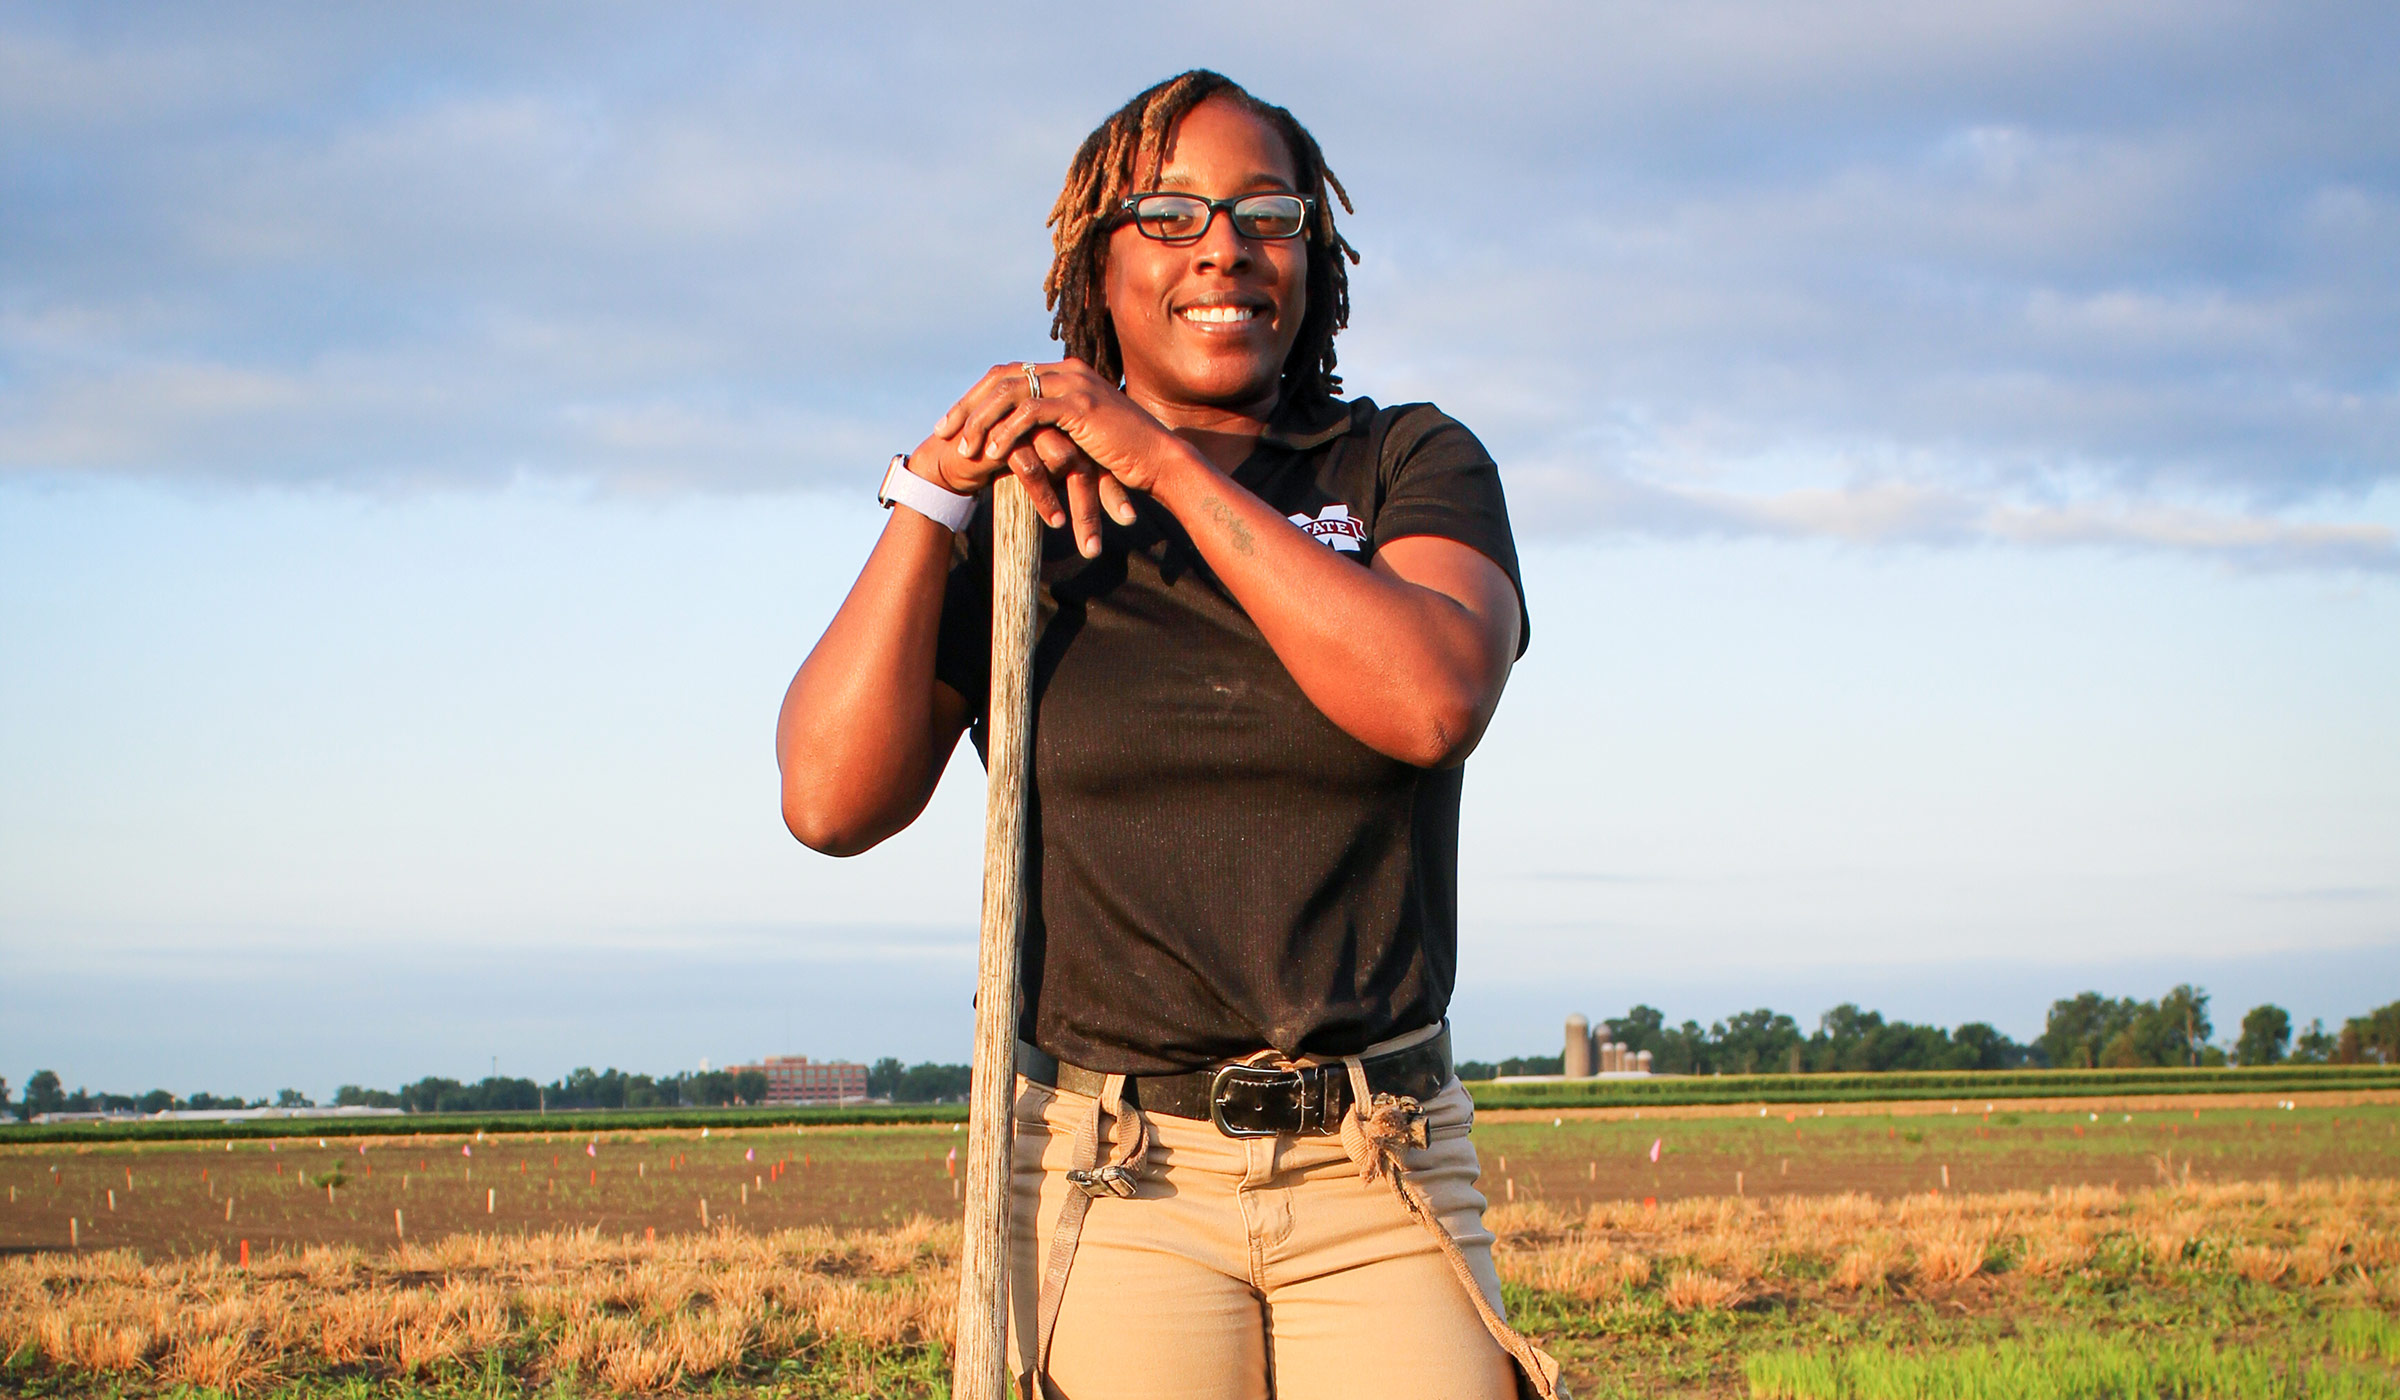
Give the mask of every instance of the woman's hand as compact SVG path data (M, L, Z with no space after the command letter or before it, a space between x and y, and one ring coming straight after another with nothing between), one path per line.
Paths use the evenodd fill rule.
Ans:
M1025 364L996 365L945 414L935 431L971 460L1015 460L1029 445L1045 462L1053 459L1063 437L1090 474L1062 467L1071 505L1077 506L1078 542L1088 557L1097 550L1097 520L1089 511L1095 504L1122 525L1136 520L1131 492L1151 490L1161 473L1198 455L1131 399L1076 359L1031 365L1042 386L1037 400ZM1096 499L1088 502L1078 498L1088 487ZM1093 528L1087 546L1083 532L1087 523Z

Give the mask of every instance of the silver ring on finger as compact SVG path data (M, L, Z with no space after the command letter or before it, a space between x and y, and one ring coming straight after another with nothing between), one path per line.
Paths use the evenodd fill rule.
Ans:
M1037 401L1044 396L1039 372L1032 362L1025 362L1020 366L1028 384L1030 398Z

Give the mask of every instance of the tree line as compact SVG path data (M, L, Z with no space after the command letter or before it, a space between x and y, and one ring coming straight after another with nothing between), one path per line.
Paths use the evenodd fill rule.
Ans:
M2327 1029L2320 1019L2295 1035L2290 1013L2270 1003L2255 1007L2243 1016L2238 1034L2223 1044L2215 1041L2207 991L2185 983L2154 1000L2111 998L2089 991L2052 1003L2041 1035L2022 1045L1986 1023L1970 1022L1953 1029L1910 1024L1846 1002L1821 1014L1815 1031L1804 1034L1792 1016L1762 1007L1704 1026L1692 1019L1671 1027L1658 1009L1642 1004L1595 1027L1600 1037L1652 1054L1653 1072L1674 1074L1841 1073L2037 1068L2120 1068L2335 1063L2400 1064L2400 1001ZM1563 1072L1563 1054L1459 1063L1457 1072L1466 1079Z
M334 1095L333 1105L396 1108L409 1112L537 1112L554 1109L714 1107L763 1104L769 1085L761 1070L690 1072L661 1077L582 1067L546 1085L527 1078L490 1076L473 1083L432 1075L393 1091L343 1084ZM26 1118L43 1113L155 1113L160 1111L261 1108L315 1108L316 1102L296 1089L283 1089L272 1101L198 1092L179 1097L161 1088L138 1096L75 1089L67 1093L54 1071L40 1070L26 1081L22 1102L11 1102L6 1079L0 1079L0 1112Z
M1820 1015L1816 1030L1803 1035L1794 1017L1762 1007L1704 1026L1692 1019L1671 1027L1658 1009L1641 1004L1595 1028L1603 1037L1653 1055L1653 1072L1679 1074L1812 1073L2257 1065L2283 1063L2400 1064L2400 1001L2347 1020L2336 1030L2317 1020L2295 1033L2292 1017L2282 1007L2263 1003L2244 1014L2237 1035L2217 1043L2206 991L2185 983L2150 1002L2086 992L2051 1004L2042 1034L2021 1045L1986 1023L1970 1022L1952 1029L1917 1025L1845 1002ZM662 1077L581 1067L547 1084L493 1075L475 1083L430 1076L392 1091L343 1084L333 1105L399 1108L409 1112L507 1112L582 1109L709 1107L764 1103L768 1079L760 1070L687 1072ZM58 1074L45 1068L28 1077L19 1101L0 1077L0 1115L316 1107L309 1097L286 1087L272 1100L153 1090L139 1096L64 1089ZM868 1069L869 1098L908 1103L965 1101L971 1067L928 1062L909 1066L887 1056ZM1458 1063L1464 1079L1563 1072L1562 1054Z
M539 1112L547 1110L718 1107L764 1103L769 1081L763 1070L705 1070L658 1076L580 1067L546 1085L527 1079L493 1075L471 1084L443 1077L427 1077L393 1092L345 1084L337 1090L333 1105L397 1108L414 1113L449 1112Z

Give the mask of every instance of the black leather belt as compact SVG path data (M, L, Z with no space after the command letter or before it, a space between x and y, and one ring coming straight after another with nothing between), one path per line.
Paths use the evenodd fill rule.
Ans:
M1147 1112L1211 1121L1229 1137L1336 1134L1354 1098L1347 1068L1338 1063L1281 1068L1235 1063L1175 1075L1127 1077L1126 1098ZM1446 1086L1453 1074L1447 1027L1428 1041L1361 1061L1370 1091L1430 1100ZM1019 1042L1015 1067L1028 1080L1079 1094L1099 1096L1107 1075L1063 1062L1033 1046Z

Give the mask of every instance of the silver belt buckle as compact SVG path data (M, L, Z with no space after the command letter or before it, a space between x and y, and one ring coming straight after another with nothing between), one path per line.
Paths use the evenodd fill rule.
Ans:
M1225 1114L1227 1084L1233 1082L1265 1086L1288 1082L1293 1087L1295 1107L1305 1119L1305 1106L1299 1103L1298 1092L1306 1082L1298 1069L1277 1069L1235 1062L1222 1067L1211 1080L1210 1113L1213 1124L1224 1135L1237 1138L1274 1137L1282 1129L1238 1126L1227 1121Z

